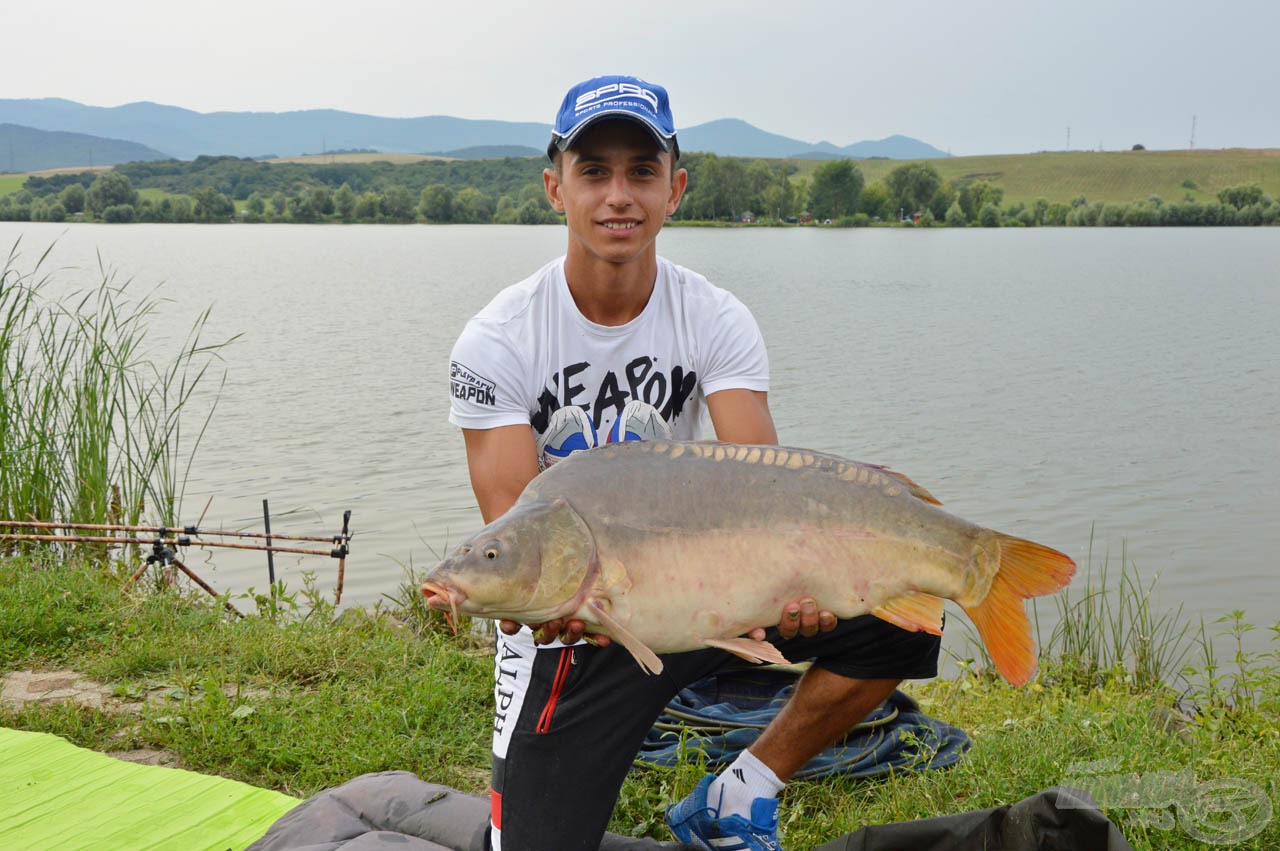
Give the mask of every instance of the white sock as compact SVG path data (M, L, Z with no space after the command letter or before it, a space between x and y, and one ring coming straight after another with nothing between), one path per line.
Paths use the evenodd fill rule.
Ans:
M749 820L752 802L757 798L774 798L785 786L784 782L778 779L772 770L748 751L744 750L731 765L722 771L709 787L707 795L708 806L717 809L719 819L735 814Z

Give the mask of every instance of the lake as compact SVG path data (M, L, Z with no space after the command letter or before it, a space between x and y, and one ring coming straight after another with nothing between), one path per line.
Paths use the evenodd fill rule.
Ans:
M659 252L732 290L753 310L764 333L772 365L771 405L782 442L888 465L918 480L961 517L1062 549L1084 565L1090 551L1117 571L1122 548L1144 577L1158 576L1158 608L1186 607L1211 619L1241 607L1259 628L1280 620L1275 574L1280 535L1280 228L951 230L672 229L660 236ZM24 270L56 239L49 267L64 267L58 286L95 283L98 257L144 290L160 284L167 299L156 341L170 341L211 305L210 337L244 335L225 351L226 382L190 479L182 518L193 524L209 502L204 527L259 529L262 498L270 498L275 530L329 535L351 508L356 536L347 566L346 600L370 605L401 582L406 566L429 567L437 553L479 528L459 432L446 422L448 353L463 323L496 293L564 250L565 230L550 226L46 225L0 222L0 245L22 238ZM266 586L264 557L191 552L186 562L222 590ZM277 572L295 589L305 569L330 588L337 564L327 558L278 559Z

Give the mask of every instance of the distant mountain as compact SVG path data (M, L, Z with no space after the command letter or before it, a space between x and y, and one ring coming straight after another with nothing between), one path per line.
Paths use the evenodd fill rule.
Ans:
M721 119L678 130L678 139L682 151L706 151L728 156L774 158L790 157L797 152L820 146L764 131L740 119ZM839 150L832 146L827 146L838 155Z
M893 159L917 159L946 157L951 155L921 141L899 134L875 141L864 141L841 147L825 141L812 143L764 131L740 119L721 119L679 130L681 150L696 151L709 151L728 156L773 158L832 158L847 157L862 158L883 157Z
M846 146L841 150L846 154L858 158L885 157L891 159L920 159L950 157L950 154L916 139L902 135L893 135L876 141L863 141Z
M332 110L309 110L279 113L224 112L204 113L142 101L117 107L93 107L58 98L40 99L0 99L0 120L51 131L65 131L128 139L187 160L202 154L257 157L267 150L283 157L319 150L370 148L382 152L458 151L477 148L530 148L539 153L546 149L551 124L464 119L445 116L389 118ZM947 155L917 140L895 135L879 142L861 142L842 148L827 142L811 143L771 133L737 119L721 119L679 130L682 151L711 151L720 155L780 158L817 152L841 156L936 157ZM899 153L907 142L914 146L909 154Z
M133 161L166 159L169 155L134 142L70 132L42 130L16 124L2 123L0 127L0 171L21 172L75 166L110 165Z

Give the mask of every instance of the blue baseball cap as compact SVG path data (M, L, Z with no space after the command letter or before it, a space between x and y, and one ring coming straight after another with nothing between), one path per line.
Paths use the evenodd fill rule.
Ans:
M638 122L648 129L663 152L678 152L674 124L670 109L667 91L662 86L629 76L607 75L589 79L570 88L559 109L548 149L548 156L553 157L555 150L567 151L589 125L604 118L624 118Z

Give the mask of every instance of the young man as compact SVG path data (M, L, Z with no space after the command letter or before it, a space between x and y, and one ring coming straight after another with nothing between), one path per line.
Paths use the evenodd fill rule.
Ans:
M450 421L462 428L473 489L486 523L505 513L540 469L577 450L612 440L652 437L696 438L701 415L709 414L717 439L735 443L774 444L778 441L767 402L768 366L763 341L751 313L731 294L656 255L655 240L667 216L677 209L686 185L665 89L633 77L609 76L587 81L569 89L557 117L543 181L550 204L567 218L567 254L501 293L467 324L452 352ZM610 646L606 636L583 641L583 622L525 625L504 622L496 647L491 846L496 851L596 851L633 756L653 721L678 689L721 668L743 663L718 649L668 655L662 676L646 676L623 649ZM748 752L718 777L708 776L666 815L677 838L714 849L777 849L776 796L786 779L883 701L901 679L935 676L939 641L926 633L909 633L870 616L840 622L808 599L787 605L776 628L751 633L776 643L789 658L819 660L800 682L794 697Z

